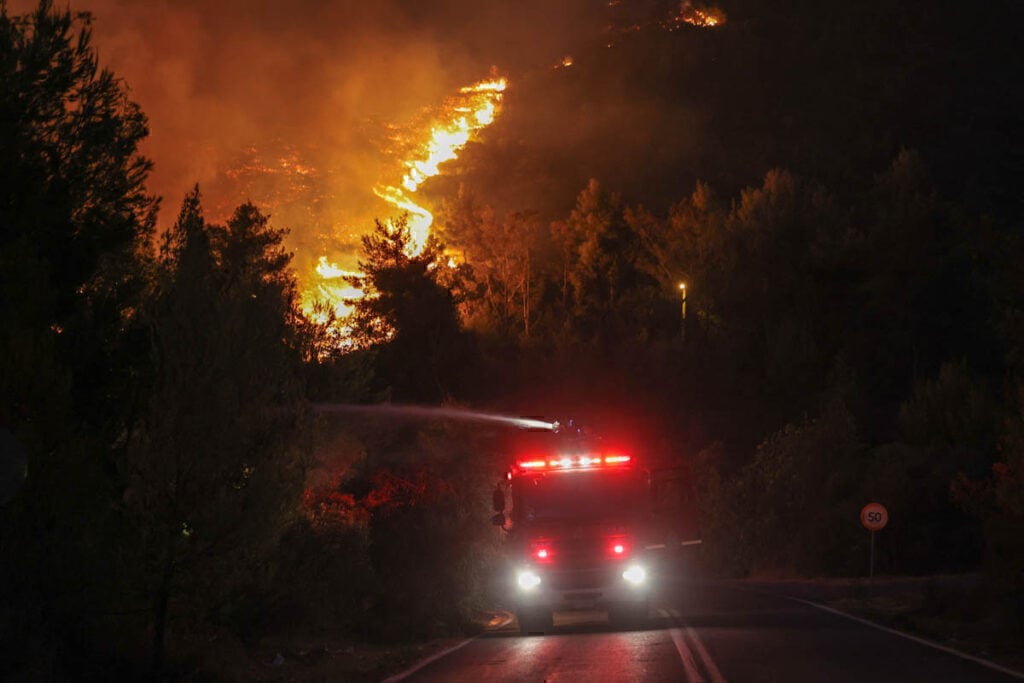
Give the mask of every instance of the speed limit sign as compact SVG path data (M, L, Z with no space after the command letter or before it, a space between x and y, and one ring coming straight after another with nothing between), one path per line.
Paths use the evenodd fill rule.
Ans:
M860 513L860 519L864 527L871 531L877 531L883 529L886 525L888 521L888 511L882 504L873 502L864 506Z

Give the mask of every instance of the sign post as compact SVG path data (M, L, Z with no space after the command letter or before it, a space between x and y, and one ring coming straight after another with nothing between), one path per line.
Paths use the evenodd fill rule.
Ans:
M874 558L875 532L884 528L887 524L889 515L887 510L882 504L875 502L871 502L864 506L860 513L860 519L863 526L870 531L870 548L869 571L869 579L873 578L874 562Z

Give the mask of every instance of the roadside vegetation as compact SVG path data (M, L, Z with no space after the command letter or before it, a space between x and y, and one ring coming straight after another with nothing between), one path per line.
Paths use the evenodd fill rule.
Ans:
M891 575L978 571L990 623L1011 642L1024 643L1024 260L1018 213L998 203L983 210L935 179L925 154L894 146L885 162L821 174L795 156L780 165L736 161L735 174L757 179L735 192L703 181L674 191L661 210L644 208L593 178L551 219L528 204L506 212L464 187L438 211L438 239L411 257L404 218L378 222L363 239L361 286L371 295L357 302L348 344L338 347L336 327L301 312L284 229L253 203L241 204L224 224L206 220L200 187L184 197L171 230L155 235L157 210L175 211L145 190L150 164L139 152L147 121L121 81L98 65L87 20L43 1L33 14L15 17L0 0L0 416L5 474L0 523L0 676L33 680L216 676L258 678L217 668L237 649L266 655L267 676L312 652L384 652L396 667L422 642L478 631L501 601L491 581L500 557L501 531L489 525L491 489L504 470L505 434L444 421L408 422L315 413L314 404L423 403L537 414L567 408L599 430L633 431L641 446L692 468L701 500L705 559L715 576L855 576L864 572L869 537L857 520L860 506L872 500L886 504L892 521L876 538L876 571Z

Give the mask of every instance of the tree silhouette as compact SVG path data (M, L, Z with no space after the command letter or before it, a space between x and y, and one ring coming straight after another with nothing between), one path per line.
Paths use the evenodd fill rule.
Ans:
M568 218L551 225L554 239L561 249L563 262L563 299L569 324L580 337L613 344L621 338L634 336L643 337L649 334L653 314L652 300L659 297L657 284L641 266L650 260L640 235L627 220L619 196L604 190L596 179L591 179L586 188L579 193L575 207Z
M363 289L365 296L354 302L353 338L358 345L379 345L378 371L391 388L393 398L404 400L436 400L450 396L460 389L470 350L469 341L460 328L455 299L449 289L440 282L441 271L447 267L442 261L442 247L431 237L420 254L410 255L410 236L407 217L402 216L389 225L377 220L372 232L362 237L364 259L358 263L363 276L350 278L350 283Z
M478 206L469 193L461 189L456 201L446 205L440 215L441 230L448 244L460 251L466 264L465 279L470 301L465 304L467 323L472 329L505 338L529 336L531 319L536 314L530 310L536 303L539 291L534 285L539 267L539 246L542 226L534 212L515 212L500 219L490 206Z
M237 606L239 588L260 579L256 568L263 563L296 506L302 482L303 454L294 444L301 414L300 356L295 340L295 286L287 267L290 257L279 248L283 233L270 227L267 219L251 203L240 206L225 227L207 225L202 218L198 187L185 198L179 218L164 240L156 295L149 313L153 343L155 381L150 401L138 427L139 435L120 465L127 481L126 505L141 529L140 547L144 589L152 599L154 668L162 668L163 644L174 598L180 613L203 619L227 613Z
M92 46L89 16L53 10L50 0L42 0L32 14L22 17L9 16L6 4L0 5L0 141L0 288L5 329L0 345L28 343L50 346L73 366L73 390L77 413L116 432L124 425L113 425L132 367L123 356L116 364L110 358L132 337L120 333L130 326L146 279L138 261L152 231L157 201L144 190L150 162L138 154L138 143L147 135L146 119L111 72L100 69ZM17 357L16 349L6 348L3 359Z
M44 0L30 14L14 17L0 1L0 317L0 414L26 453L28 477L1 522L0 576L17 617L4 630L15 635L5 652L37 652L23 646L47 642L61 654L50 658L54 672L81 670L96 654L103 611L125 604L119 581L123 569L119 541L127 532L117 508L123 486L114 463L130 442L135 415L143 400L148 361L145 328L140 317L151 269L149 247L157 201L145 192L150 163L137 150L146 133L146 117L128 97L125 85L98 64L88 16L55 9Z

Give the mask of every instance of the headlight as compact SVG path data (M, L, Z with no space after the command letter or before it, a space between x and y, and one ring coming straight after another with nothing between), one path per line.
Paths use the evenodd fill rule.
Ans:
M517 578L517 582L520 588L524 590L530 590L538 586L541 582L540 576L535 572L528 570L523 570L518 573Z
M634 585L638 585L642 583L646 580L646 570L642 567L638 565L632 565L622 573L622 577L628 582Z

